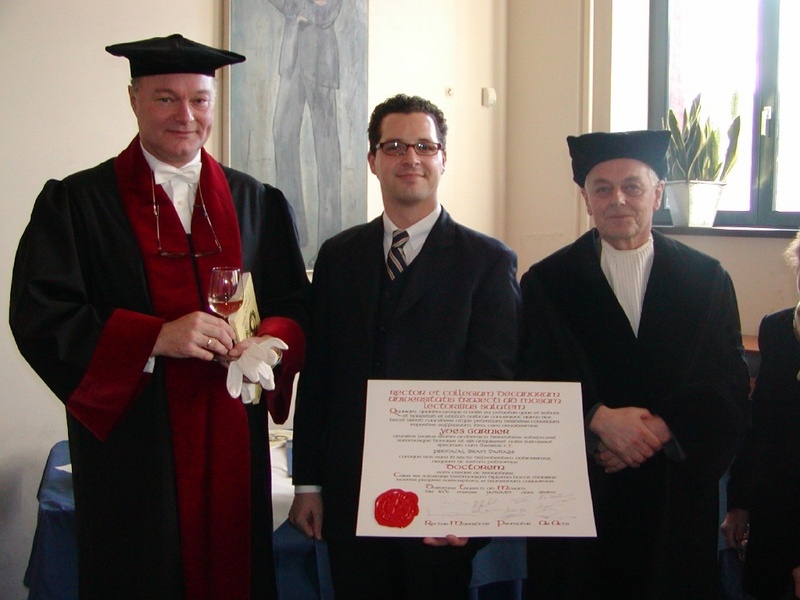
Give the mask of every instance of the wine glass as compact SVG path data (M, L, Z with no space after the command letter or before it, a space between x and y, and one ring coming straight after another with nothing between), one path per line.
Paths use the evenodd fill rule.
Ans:
M226 319L233 314L241 307L243 299L241 293L239 293L239 285L241 277L241 269L233 267L212 267L208 296L209 308L218 315Z

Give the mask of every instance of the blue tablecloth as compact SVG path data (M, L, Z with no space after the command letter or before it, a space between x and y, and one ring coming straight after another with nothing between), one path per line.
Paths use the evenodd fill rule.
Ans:
M77 574L77 547L74 534L75 528L74 502L71 471L59 469L71 464L67 441L60 441L51 449L37 495L39 506L37 524L31 554L23 582L30 589L29 600L78 600Z
M70 465L68 442L62 441L56 444L50 452L38 493L39 507L37 526L30 558L24 581L30 591L29 600L77 600L77 548L74 535L74 505L71 470L61 468ZM281 600L333 600L326 543L312 541L285 520L274 532L274 548L279 595ZM525 577L526 564L524 539L512 538L496 538L475 556L471 600L520 600L522 596L522 581ZM285 477L285 473L273 473L273 477Z

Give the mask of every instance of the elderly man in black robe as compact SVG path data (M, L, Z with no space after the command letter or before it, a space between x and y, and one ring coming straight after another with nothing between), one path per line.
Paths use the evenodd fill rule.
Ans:
M529 539L529 597L538 600L551 598L634 599L715 598L718 514L718 480L732 460L744 428L744 407L748 392L748 374L743 355L737 304L731 279L718 261L652 230L652 216L662 201L669 134L665 130L616 133L594 133L568 138L574 177L596 227L572 243L532 266L521 280L524 307L519 379L580 381L582 385L588 466L597 528L597 538L569 539L545 538Z
M23 356L66 407L75 496L80 598L85 599L275 599L267 409L279 423L287 418L293 378L304 359L307 281L290 207L279 190L219 164L203 148L213 125L216 68L245 60L241 55L205 46L176 35L110 46L106 50L131 62L130 102L138 123L138 134L121 154L93 168L47 183L38 198L16 254L10 300L10 326ZM254 337L236 342L233 327L209 311L207 300L211 269L227 265L249 271L262 320ZM279 367L277 351L261 360L265 387L275 388L262 396L238 372L249 402L239 399L235 379L229 383L225 364L276 342L279 337L286 344ZM275 366L273 382L268 381L266 368Z

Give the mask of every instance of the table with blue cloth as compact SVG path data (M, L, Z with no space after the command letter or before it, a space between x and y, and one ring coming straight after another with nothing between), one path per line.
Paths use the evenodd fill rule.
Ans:
M30 589L29 600L59 599L70 600L78 598L77 583L77 546L74 533L75 529L75 517L70 455L67 441L60 441L51 449L37 496L39 504L38 519L30 558L23 582Z
M38 493L39 508L37 526L24 583L30 589L29 600L76 600L78 596L74 504L68 441L60 441L53 447L48 458ZM293 488L288 473L285 447L279 446L271 450L273 486L273 520L278 525L273 536L279 600L333 600L326 543L310 539L286 521L293 496ZM525 542L523 538L495 538L491 543L479 551L474 560L471 600L522 600L522 581L526 576Z

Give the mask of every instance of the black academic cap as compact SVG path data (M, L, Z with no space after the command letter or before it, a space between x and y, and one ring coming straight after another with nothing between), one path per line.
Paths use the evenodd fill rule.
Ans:
M131 78L150 75L178 73L195 73L212 76L217 69L226 65L238 63L244 61L245 57L236 53L207 46L188 39L179 34L173 34L167 37L159 37L143 40L112 45L105 48L112 55L129 58Z
M590 133L579 136L568 136L567 141L572 161L573 179L580 187L584 187L587 175L598 164L612 159L625 158L636 159L649 165L656 173L660 179L665 179L667 172L666 154L671 134L666 130L642 130L636 131L609 133L601 132Z

